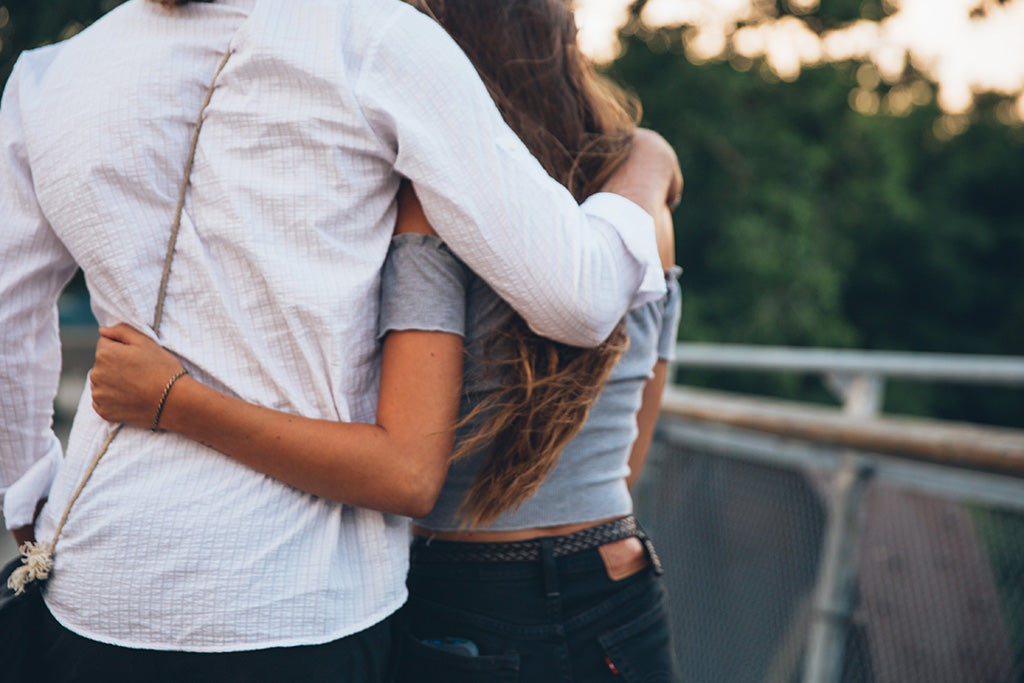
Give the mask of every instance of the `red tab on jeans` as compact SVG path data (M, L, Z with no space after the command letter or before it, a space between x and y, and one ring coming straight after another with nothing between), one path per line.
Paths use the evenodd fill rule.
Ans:
M605 662L607 666L613 675L618 675L621 673L614 664L609 657L605 657Z

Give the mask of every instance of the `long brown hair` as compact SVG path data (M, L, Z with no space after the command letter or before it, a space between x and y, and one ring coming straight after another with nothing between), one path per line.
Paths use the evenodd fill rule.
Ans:
M598 73L578 49L576 24L569 0L406 0L435 19L445 28L472 61L505 119L551 176L565 185L579 202L599 190L628 154L640 112L639 103ZM579 431L614 364L629 343L622 324L596 349L581 349L552 341L535 335L520 316L511 312L508 322L497 327L484 343L486 368L502 381L502 388L489 395L460 422L460 427L482 418L483 424L458 443L455 459L481 450L487 455L459 510L464 522L471 526L490 523L506 510L518 508L539 486L556 465L563 447Z

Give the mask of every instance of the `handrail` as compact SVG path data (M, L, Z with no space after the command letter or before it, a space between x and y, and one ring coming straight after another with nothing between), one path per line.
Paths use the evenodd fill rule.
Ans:
M852 350L727 344L681 343L676 346L674 365L688 367L811 372L826 374L869 375L908 379L990 384L1024 385L1024 357L906 352Z
M807 623L804 680L815 683L838 683L858 589L853 577L858 563L866 487L871 476L914 470L913 483L920 486L922 480L956 482L961 491L979 483L989 499L1007 495L1018 502L1024 474L1024 430L905 417L880 416L885 383L888 378L1015 386L1024 386L1024 357L1009 357L679 343L673 366L763 371L792 371L822 374L827 384L843 401L842 409L672 385L666 387L662 407L665 434L682 425L687 431L683 437L698 441L710 434L728 433L731 450L742 440L774 441L769 447L773 463L811 443L815 456L833 451L841 464L828 492L829 520L814 597L813 620ZM791 679L792 670L779 680Z
M865 451L895 455L943 465L993 471L1024 478L1024 430L893 416L854 418L837 409L774 399L752 397L689 387L668 386L664 396L661 410L665 415L759 431Z

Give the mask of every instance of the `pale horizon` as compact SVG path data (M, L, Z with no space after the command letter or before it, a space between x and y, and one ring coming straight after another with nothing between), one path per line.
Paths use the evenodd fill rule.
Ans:
M1017 98L1006 113L1021 121L1024 116L1024 0L884 0L894 12L880 22L858 21L818 37L797 17L774 18L765 14L759 0L651 0L644 9L642 19L651 27L690 25L699 29L687 44L687 57L697 63L721 57L731 45L734 55L749 61L763 57L778 78L788 81L796 79L804 66L855 59L875 65L876 83L898 83L910 64L938 87L937 102L948 115L966 114L976 95L989 92ZM615 32L625 23L630 0L577 0L577 18L583 50L600 63L614 59L619 50ZM859 100L854 95L851 105L870 114L882 103L865 86ZM899 92L888 106L897 113L915 102L909 90ZM819 0L788 0L793 11L812 12L819 7ZM737 31L740 21L747 25Z

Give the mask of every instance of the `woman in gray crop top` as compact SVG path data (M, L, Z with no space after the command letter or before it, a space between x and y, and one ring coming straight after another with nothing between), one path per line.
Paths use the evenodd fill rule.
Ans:
M638 476L647 448L679 322L679 268L666 270L667 295L629 312L625 322L630 344L614 367L580 431L564 448L557 465L532 496L484 526L467 530L461 510L484 457L480 451L452 463L434 509L415 521L409 586L410 598L400 614L402 681L527 681L676 680L659 576L661 569L652 547L633 519L629 487ZM509 307L434 235L396 234L384 268L379 329L381 335L403 330L434 330L464 337L466 347L461 416L493 390L494 377L479 366L484 339L510 315ZM477 419L462 422L459 433L480 428ZM647 414L640 439L637 418L641 407ZM633 672L622 680L621 671Z
M627 515L633 511L627 481L635 480L646 448L632 449L638 435L637 418L646 385L651 382L657 364L659 380L674 348L678 322L680 295L677 266L666 271L666 296L630 311L625 320L629 344L614 367L581 429L562 451L558 464L533 495L514 509L506 510L485 526L490 531L508 531L577 524ZM434 235L413 233L395 235L383 270L379 333L382 338L392 331L427 330L449 333L463 338L466 347L460 416L465 416L495 389L496 380L480 360L485 354L484 343L494 328L512 316L511 309ZM438 537L438 532L458 532L466 526L459 510L480 469L484 454L480 450L452 463L437 502L429 514L415 521L424 536ZM479 429L481 420L470 418L461 425L455 441Z
M595 351L572 349L535 337L501 299L434 235L410 187L403 188L397 228L382 274L378 333L383 341L378 424L340 423L292 416L229 397L186 376L161 397L164 381L182 368L175 357L126 325L100 331L107 340L92 375L94 407L105 418L147 428L153 420L148 404L163 399L160 427L203 442L260 471L318 496L415 518L408 602L399 615L402 681L587 681L676 680L657 555L633 518L629 489L638 475L651 438L679 321L679 270L672 265L671 209L682 185L672 190L656 220L668 294L629 312L613 339ZM611 170L629 153L634 124L623 102L578 54L574 19L565 0L414 0L410 3L438 19L473 61L506 119L552 176L561 180L580 201L598 191Z

